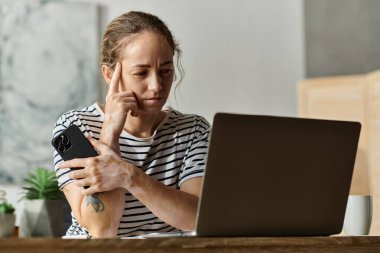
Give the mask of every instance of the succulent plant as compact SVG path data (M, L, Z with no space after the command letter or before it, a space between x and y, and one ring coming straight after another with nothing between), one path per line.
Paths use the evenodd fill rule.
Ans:
M34 200L34 199L57 200L63 199L63 193L59 190L57 180L54 171L44 168L35 168L28 173L28 177L24 181L25 185L23 188L22 199Z
M15 209L12 204L11 204L7 202L3 202L1 203L0 204L0 214L9 214L14 213Z

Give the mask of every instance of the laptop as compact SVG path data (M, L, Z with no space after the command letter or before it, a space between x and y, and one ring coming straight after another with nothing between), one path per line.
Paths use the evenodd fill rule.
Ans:
M203 180L202 193L199 203L195 231L178 233L162 233L151 234L143 237L190 236L326 236L341 233L356 155L361 125L357 122L298 118L217 113L214 118L209 146L205 176Z

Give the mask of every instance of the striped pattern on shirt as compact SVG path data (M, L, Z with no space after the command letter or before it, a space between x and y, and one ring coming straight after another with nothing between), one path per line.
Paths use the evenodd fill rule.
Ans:
M133 164L158 181L170 187L178 189L183 182L192 178L204 175L210 127L209 123L201 116L189 114L183 114L171 108L166 108L167 115L157 128L152 137L146 138L138 138L131 135L124 131L121 134L119 139L121 155L123 159ZM125 209L118 230L118 236L132 236L155 232L167 232L176 230L175 228L167 224L157 217L130 193L125 193ZM57 122L53 131L53 138L72 124L77 125L86 136L90 136L98 140L103 122L104 114L96 103L81 110L72 110L62 115ZM56 174L60 189L72 181L68 175L70 169L59 169L57 165L63 161L59 154L54 150L54 161ZM79 224L72 213L72 226L67 230L67 235L88 235L88 231Z

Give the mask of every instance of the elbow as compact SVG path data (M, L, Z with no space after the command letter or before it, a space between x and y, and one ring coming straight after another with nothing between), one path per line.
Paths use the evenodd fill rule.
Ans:
M178 225L178 229L182 230L183 231L191 231L195 230L195 227L196 223L195 219L188 219L187 221L183 223L179 226Z
M113 238L117 237L117 228L107 227L103 228L95 227L93 228L89 228L88 230L90 235L95 239L109 238Z
M76 218L77 222L88 231L90 236L95 239L100 238L112 238L117 237L118 226L119 224L119 220L115 221L112 219L105 219L101 217L94 217L86 213L82 213L80 210L80 212L76 214L74 212L74 215L79 215Z
M181 220L183 221L180 228L178 228L184 231L191 231L195 230L196 226L197 213L198 201L199 201L198 197L194 196L192 196L191 206L190 204L188 207L188 211L187 215Z
M197 211L195 210L190 214L183 218L181 224L177 228L183 231L191 231L195 230L196 225L196 221Z
M86 219L79 220L77 221L89 232L90 236L96 239L99 238L112 238L117 237L118 225L120 224L117 222L113 222L109 220L107 221L99 221L90 220L85 217L82 217ZM89 219L94 218L92 217L88 217Z
M194 221L193 221L186 225L188 226L184 227L186 228L182 230L187 231L194 231L196 226L196 222L194 218Z

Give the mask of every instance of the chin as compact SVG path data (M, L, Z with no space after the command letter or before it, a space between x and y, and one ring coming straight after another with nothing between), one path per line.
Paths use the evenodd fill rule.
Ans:
M159 101L146 101L146 102L142 104L142 108L140 110L147 114L151 114L158 113L161 111L164 106L166 102L166 99L162 99Z
M158 114L162 109L164 105L160 105L162 106L145 106L143 107L145 108L138 110L144 114L150 114L148 115Z

